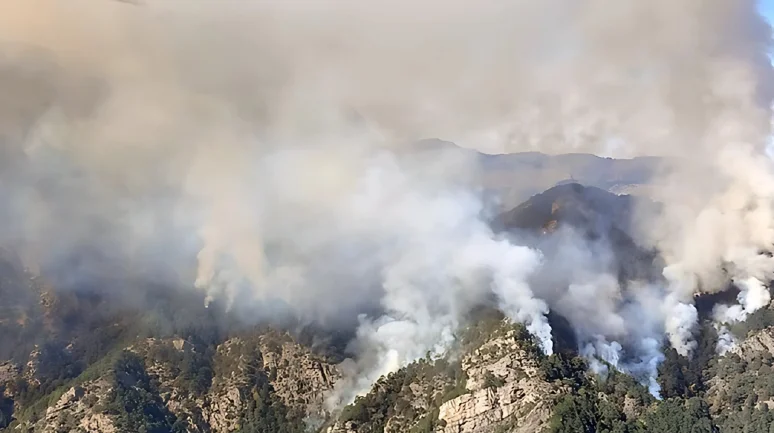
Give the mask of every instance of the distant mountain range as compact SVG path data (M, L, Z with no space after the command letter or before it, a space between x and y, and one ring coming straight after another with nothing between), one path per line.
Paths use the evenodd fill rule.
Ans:
M525 152L502 154L486 154L470 149L463 148L451 142L437 139L428 139L417 142L417 148L424 152L457 152L477 161L481 181L484 187L492 195L502 200L502 209L509 209L530 197L556 185L574 183L590 186L616 193L622 193L635 195L646 194L643 189L656 173L662 159L658 157L638 157L630 159L617 159L601 157L591 154L578 153L551 155L538 152Z

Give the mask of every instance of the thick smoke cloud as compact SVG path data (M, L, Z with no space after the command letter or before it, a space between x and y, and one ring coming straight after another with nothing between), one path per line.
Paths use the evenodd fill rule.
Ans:
M465 311L492 295L511 318L526 323L548 353L552 349L546 312L555 310L570 320L588 357L598 356L626 371L652 379L664 332L678 352L690 355L697 316L693 295L724 290L732 280L766 282L774 269L774 259L760 254L774 245L774 175L765 151L771 120L772 70L767 54L771 29L756 13L754 0L629 0L387 1L193 2L149 0L136 5L100 0L6 0L0 20L0 111L2 242L22 252L30 264L62 271L74 285L105 269L101 263L122 264L122 271L201 290L207 302L219 302L256 321L291 315L333 326L351 324L362 314L352 350L362 355L348 367L352 373L332 401L349 399L379 375L430 352L444 352ZM654 187L654 198L664 204L662 215L642 221L637 241L658 249L666 263L663 281L617 281L604 250L568 234L561 252L575 262L564 262L494 235L481 217L487 211L475 191L476 171L462 153L417 155L405 143L434 136L488 152L535 150L551 153L583 151L615 156L658 155L672 158ZM761 307L766 296L751 283L741 299L742 313ZM89 251L102 261L73 268L68 258ZM549 266L563 284L554 287L543 278Z

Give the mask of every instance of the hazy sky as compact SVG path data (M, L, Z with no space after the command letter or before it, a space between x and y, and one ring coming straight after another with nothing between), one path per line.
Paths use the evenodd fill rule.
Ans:
M774 21L774 0L760 0L760 7L763 14L770 22Z

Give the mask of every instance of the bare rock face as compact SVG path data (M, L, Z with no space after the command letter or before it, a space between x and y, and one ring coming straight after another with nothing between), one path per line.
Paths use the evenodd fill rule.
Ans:
M233 338L221 344L217 349L216 362L222 359L221 363L228 361L230 367L214 377L212 386L207 396L202 412L204 418L213 432L230 432L236 430L239 426L239 417L246 405L245 396L249 388L249 381L245 375L248 368L245 358L241 353L244 349L245 342L238 338Z
M204 432L225 433L238 431L260 382L271 384L272 391L290 409L306 415L318 415L323 420L326 416L323 410L324 396L339 376L334 366L317 357L309 350L286 336L272 333L248 338L231 338L218 346L212 359L214 372L211 385L197 393L191 392L181 380L180 359L194 359L201 349L182 339L148 339L135 343L127 349L144 359L146 372L152 378L160 400L178 421L182 422L188 432L197 433ZM102 378L69 389L50 406L43 417L30 427L37 432L57 432L68 431L109 433L118 432L114 420L104 411L111 392L109 377L110 371L106 371ZM0 365L0 380L11 380L22 373L16 366L7 363ZM30 364L22 370L34 379L39 354L33 353Z
M331 389L339 374L334 366L313 355L309 349L297 343L285 335L273 332L259 337L257 343L234 337L217 347L216 364L216 372L211 389L201 407L202 416L213 432L230 432L238 429L240 417L246 408L252 391L251 375L261 374L266 376L275 393L284 403L291 410L311 416L325 417L323 406L325 393Z
M507 382L515 382L520 380L537 378L539 365L521 346L515 339L515 331L510 331L504 335L486 342L482 346L463 358L462 366L468 377L467 388L473 391L481 389L487 386L487 379L495 378Z
M213 432L228 432L235 431L239 426L239 417L245 406L245 399L239 388L227 388L222 392L209 396L208 400L209 404L204 410L204 415L209 424Z
M64 431L76 431L90 433L113 433L118 432L111 417L101 412L100 406L104 403L110 392L111 388L108 382L102 379L90 382L80 386L72 387L62 395L56 403L47 409L45 416L35 426L34 431L45 433L56 433Z
M730 350L744 359L749 360L756 355L765 352L774 355L774 327L769 327L753 334L749 336L742 342Z
M442 405L439 412L439 418L446 423L442 433L474 433L492 431L498 428L508 428L510 432L528 433L539 431L546 426L551 413L551 406L543 392L551 392L546 387L536 386L525 383L511 383L498 388L487 388L454 399Z
M558 392L557 388L541 379L538 374L538 364L519 344L515 339L514 330L504 335L489 341L463 359L462 366L468 377L467 387L471 392L444 403L440 406L439 415L444 433L477 433L505 429L510 432L529 433L539 431L546 427L551 414L552 398Z
M37 376L40 364L40 359L41 351L38 347L34 347L36 348L30 353L28 362L26 364L23 373L23 377L29 384L39 385L40 382Z
M269 379L275 391L288 407L300 410L312 416L325 416L324 403L325 394L333 388L333 384L340 378L340 374L334 365L325 362L311 353L309 349L288 339L277 343L277 335L270 334L261 337L260 344L264 370L268 373Z
M182 354L188 352L195 352L195 347L183 339L166 340L149 338L139 345L130 349L136 353L144 355L147 373L158 382L159 396L166 407L176 418L184 422L188 431L194 433L208 431L208 427L203 418L202 409L205 405L205 399L180 388L176 382L178 375L177 366L169 362L164 362L147 355L149 350L158 350L164 348Z
M463 337L461 349L465 352L458 360L421 360L379 380L368 394L344 410L339 420L325 431L329 433L358 433L382 430L387 433L402 433L412 431L432 431L436 433L537 433L548 426L556 397L566 390L544 380L536 354L537 348L524 340L524 331L504 320L472 329L469 336Z
M0 385L2 385L12 381L19 375L19 368L14 364L10 362L4 362L0 364Z

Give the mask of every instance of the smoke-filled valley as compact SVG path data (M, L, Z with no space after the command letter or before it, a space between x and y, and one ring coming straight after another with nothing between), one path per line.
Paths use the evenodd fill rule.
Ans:
M769 157L774 71L768 58L772 31L751 0L632 0L382 1L223 2L56 0L7 0L0 17L0 381L0 428L23 431L406 432L737 432L768 432L774 400L774 314L770 289L774 274L774 161Z

